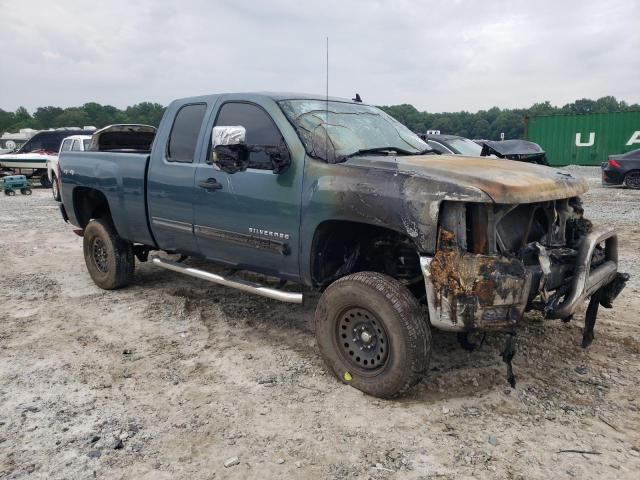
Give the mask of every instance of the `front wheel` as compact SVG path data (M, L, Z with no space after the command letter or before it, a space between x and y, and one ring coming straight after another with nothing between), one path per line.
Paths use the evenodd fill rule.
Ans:
M315 316L317 342L324 359L331 370L344 382L368 394L383 398L393 398L401 395L421 380L428 368L431 351L431 331L415 298L400 282L388 276L374 272L360 272L342 278L330 285L320 298Z
M632 171L634 172L629 172L625 177L624 182L627 187L631 189L640 189L640 171Z
M59 181L56 175L52 175L52 193L53 197L56 201L60 201Z
M84 231L83 247L86 266L93 281L101 288L108 290L116 289L126 286L133 278L135 263L132 245L120 238L112 225L104 219L90 220Z

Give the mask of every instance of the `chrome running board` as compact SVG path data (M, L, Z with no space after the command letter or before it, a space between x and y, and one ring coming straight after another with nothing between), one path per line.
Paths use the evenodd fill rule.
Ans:
M212 273L192 267L188 267L175 262L157 257L154 257L152 261L157 266L180 273L212 282L221 285L265 297L285 302L292 303L301 304L303 297L302 293L287 292L266 287L260 284L238 279L227 278L217 274Z

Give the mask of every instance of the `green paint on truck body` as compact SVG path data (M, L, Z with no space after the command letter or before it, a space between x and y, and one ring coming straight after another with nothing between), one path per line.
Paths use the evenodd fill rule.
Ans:
M607 161L608 155L625 153L640 148L640 111L627 111L625 112L558 115L528 117L525 121L525 139L539 144L547 154L547 159L550 165L559 166L574 164L595 166Z

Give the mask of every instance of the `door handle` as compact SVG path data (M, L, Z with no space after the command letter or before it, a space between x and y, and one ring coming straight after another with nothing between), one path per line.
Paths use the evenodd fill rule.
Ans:
M219 190L223 188L223 185L220 183L214 178L209 178L204 181L199 181L198 184L201 188L209 190Z

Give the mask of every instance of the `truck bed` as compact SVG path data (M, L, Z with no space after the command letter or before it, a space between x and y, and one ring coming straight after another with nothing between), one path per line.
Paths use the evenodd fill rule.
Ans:
M104 195L110 207L113 221L118 233L122 238L131 242L154 245L154 241L149 228L146 205L146 173L150 156L147 152L101 152L91 151L81 152L69 151L63 153L59 158L61 181L65 188L61 188L63 204L74 205L73 196L76 189L95 189ZM80 212L66 211L72 224L79 225L78 216Z

